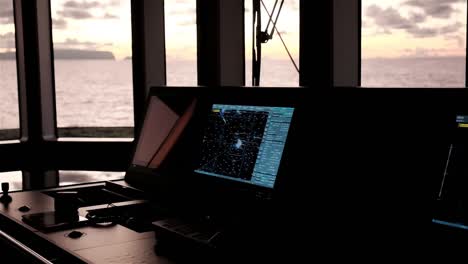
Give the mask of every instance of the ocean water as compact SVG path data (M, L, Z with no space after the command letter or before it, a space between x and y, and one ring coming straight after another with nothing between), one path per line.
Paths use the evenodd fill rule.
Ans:
M92 127L118 127L133 126L133 114L132 67L131 61L127 60L122 61L90 60L78 61L80 60L57 60L55 63L55 72L57 115L57 123L58 127L75 127L79 126Z
M16 62L14 61L0 60L0 129L4 129L19 128L19 117L18 94L18 90L16 70Z
M456 88L465 86L465 58L458 57L452 58L424 58L412 59L408 58L402 59L363 59L361 68L362 74L361 86L365 87L413 87L417 88L424 87L452 87Z

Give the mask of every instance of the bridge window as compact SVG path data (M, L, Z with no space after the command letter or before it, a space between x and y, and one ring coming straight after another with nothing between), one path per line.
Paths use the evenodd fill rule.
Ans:
M167 85L172 86L197 86L197 35L196 12L196 0L165 0L165 25L166 47L166 61Z
M59 171L60 179L60 186L63 186L83 183L86 182L93 182L104 181L119 180L124 178L126 172L116 172L94 171Z
M86 1L60 0L52 0L51 5L53 30L55 81L56 93L57 123L60 137L133 137L134 120L133 115L132 64L131 12L129 0Z
M9 191L14 191L21 190L23 189L22 182L22 172L20 171L12 171L10 172L0 172L0 178L2 182L8 182L9 184ZM1 193L1 189L0 191Z
M18 82L17 75L16 54L15 31L13 7L13 1L0 1L0 96L1 100L0 107L0 140L19 139L19 117L18 94Z
M299 86L299 73L295 66L299 67L299 0L286 0L283 5L276 26L276 30L272 31L274 23L270 23L268 31L272 37L268 42L262 45L262 52L260 86ZM253 0L245 0L245 34L246 43L245 47L246 61L246 86L252 86L252 42ZM260 5L262 20L262 31L265 31L269 21L269 13L273 17L272 21L275 21L276 14L280 7L281 1L271 0L261 0ZM275 9L275 2L278 2Z
M362 75L361 84L365 87L465 87L466 35L467 7L466 1L389 0L362 0Z

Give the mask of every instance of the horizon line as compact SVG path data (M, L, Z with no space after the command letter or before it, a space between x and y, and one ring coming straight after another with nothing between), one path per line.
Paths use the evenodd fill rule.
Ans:
M465 58L467 57L463 55L459 55L445 56L436 55L434 56L409 56L391 57L372 57L364 58L363 56L362 60L366 60L379 59L383 60L388 59L460 59Z

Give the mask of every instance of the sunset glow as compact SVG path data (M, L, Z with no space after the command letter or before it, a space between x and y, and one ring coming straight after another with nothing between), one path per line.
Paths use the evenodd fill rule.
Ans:
M466 41L467 0L362 0L362 49L364 58L430 57L437 56L464 56ZM131 56L131 23L130 0L83 1L79 0L52 0L51 4L54 28L53 37L56 48L74 48L112 51L118 60ZM169 54L179 59L196 59L196 0L165 0L166 33L166 46ZM277 26L294 56L297 57L299 50L299 0L286 0ZM14 50L14 31L11 0L0 0L0 37L0 52L10 51ZM285 54L284 47L276 35L271 42L265 45L264 56L270 58L284 58ZM246 50L250 53L251 33L252 0L245 0L246 16ZM271 11L274 0L264 0L265 5ZM263 22L267 23L267 16L264 10Z

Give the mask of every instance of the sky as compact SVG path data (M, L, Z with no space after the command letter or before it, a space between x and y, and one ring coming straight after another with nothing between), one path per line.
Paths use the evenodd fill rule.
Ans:
M362 52L363 58L382 58L456 56L465 56L466 36L466 19L467 0L362 0ZM130 0L51 0L54 47L110 51L119 59L131 56L131 29ZM165 0L166 44L168 59L196 60L196 0ZM293 56L297 60L299 49L299 0L286 0L277 26ZM0 0L0 52L15 50L12 4L12 0ZM287 59L287 54L277 35L272 40L263 46L264 58ZM245 0L246 56L250 59L251 45L252 0ZM275 0L263 0L267 8L271 11ZM268 19L263 9L263 24L265 25Z
M53 39L55 48L65 48L112 51L118 60L131 56L131 25L130 0L51 0L51 7L53 23ZM167 57L177 59L196 59L196 0L165 0L166 39ZM277 26L291 51L296 58L299 51L299 0L285 0L284 8L278 22ZM13 51L15 47L12 4L12 0L0 0L0 52ZM264 56L272 58L287 58L284 48L276 35L272 41L264 46ZM251 0L246 0L245 8L246 12L246 50L250 54L251 46ZM271 11L275 0L264 0L266 7ZM263 22L267 23L267 16L264 14Z
M67 48L93 50L111 51L117 59L122 59L131 56L131 25L130 0L107 0L93 1L71 0L51 0L51 6L53 29L53 35L54 47L63 49Z
M362 0L362 54L363 58L390 58L460 56L465 56L467 9L467 0Z

